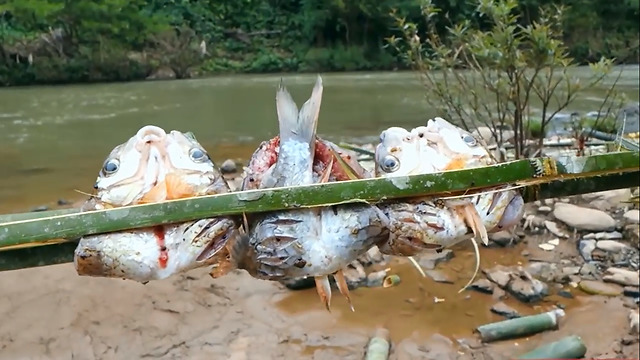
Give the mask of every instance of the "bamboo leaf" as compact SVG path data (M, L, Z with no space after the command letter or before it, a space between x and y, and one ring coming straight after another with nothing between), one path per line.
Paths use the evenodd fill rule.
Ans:
M69 213L41 218L42 213L32 213L28 218L0 224L0 249L24 244L41 245L43 241L60 238L73 239L86 235L186 221L215 216L269 211L359 202L375 202L391 199L437 195L444 196L506 184L536 185L562 179L569 179L638 171L639 156L638 152L621 152L585 157L564 159L560 161L544 158L521 160L484 167L440 173L387 178L364 179L303 186L247 191L131 206L81 213Z

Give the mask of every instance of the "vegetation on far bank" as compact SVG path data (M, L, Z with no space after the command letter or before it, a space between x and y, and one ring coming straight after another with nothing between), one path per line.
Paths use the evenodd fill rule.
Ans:
M441 35L447 34L447 25L464 20L477 29L488 29L485 20L478 16L477 1L433 1L442 11L429 18L423 17L424 0L197 0L105 0L83 1L53 0L4 0L0 6L0 85L16 85L100 81L117 81L143 79L159 68L169 69L179 78L208 73L237 72L341 71L401 69L410 67L405 58L390 50L384 39L402 35L403 30L397 27L396 17L400 15L423 30L429 28ZM639 0L602 1L598 0L519 0L515 9L520 24L525 26L539 22L545 8L554 4L568 5L562 19L563 39L570 55L579 63L596 61L603 57L615 58L617 62L638 63Z

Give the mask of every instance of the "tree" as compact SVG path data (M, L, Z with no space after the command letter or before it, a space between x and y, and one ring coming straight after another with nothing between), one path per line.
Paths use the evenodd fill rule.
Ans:
M451 24L441 36L434 25L441 11L428 0L423 2L422 10L427 26L422 28L407 20L398 13L393 13L401 32L401 37L389 37L388 43L412 65L419 71L427 91L426 101L432 106L441 109L449 118L457 120L466 130L483 123L490 128L494 139L499 144L503 144L505 129L511 129L517 158L536 152L526 148L531 122L539 122L540 132L535 146L541 149L546 125L561 111L571 104L579 93L600 84L611 71L613 60L604 58L590 65L593 74L585 85L571 74L576 65L563 42L563 7L554 5L539 8L536 21L522 23L518 0L477 0L475 10L469 18ZM533 115L531 106L539 106L539 114ZM606 101L617 101L617 96L609 96ZM613 111L613 106L603 106L609 110Z

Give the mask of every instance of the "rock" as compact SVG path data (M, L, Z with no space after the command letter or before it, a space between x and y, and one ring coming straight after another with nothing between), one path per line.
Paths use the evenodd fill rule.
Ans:
M237 172L237 167L236 163L232 160L231 159L227 159L222 163L220 167L220 171L224 174L228 174Z
M592 259L592 254L593 250L595 250L597 241L593 240L581 240L578 245L578 249L580 253L580 254L585 261L591 261Z
M640 274L637 272L619 268L611 267L606 270L604 275L603 280L607 282L611 282L622 285L633 286L640 286Z
M539 213L546 214L550 213L552 210L553 209L549 206L541 206L537 209Z
M526 271L530 273L531 275L541 279L545 281L551 281L555 279L558 273L558 269L556 265L552 263L546 262L531 262L525 266Z
M354 289L366 285L367 281L367 275L361 267L357 268L348 267L342 270L346 281L348 285L349 289Z
M484 274L486 275L488 279L502 288L506 287L510 280L510 276L511 270L508 268L501 265L497 265L493 269L483 270Z
M31 209L31 212L40 212L49 210L49 207L45 205L41 205L43 206L34 207L36 208Z
M599 240L601 241L597 241L596 246L598 249L609 252L616 253L620 252L628 248L628 246L627 245L614 240Z
M386 270L383 270L379 271L370 273L367 275L366 286L369 287L378 287L382 286L384 279L387 275L387 271Z
M557 293L557 295L562 297L570 299L574 298L574 296L569 291L565 290L559 290Z
M623 234L617 231L612 231L614 232L605 232L591 233L587 234L582 238L586 239L607 240L623 239Z
M616 207L620 205L622 201L626 201L631 197L631 193L630 189L626 188L625 189L621 189L605 191L593 193L583 194L582 196L586 201L591 202L595 201L599 209L607 210L613 207Z
M538 247L546 251L550 251L554 250L556 246L552 244L548 243L542 243L544 244L539 244Z
M57 205L59 206L63 206L71 204L71 202L65 199L58 199L57 201Z
M614 284L608 284L600 281L590 280L582 280L579 284L579 288L586 293L594 295L615 296L622 295L623 291L622 287Z
M578 230L599 231L610 231L614 229L616 224L615 220L610 215L603 211L594 209L586 208L570 204L560 203L555 205L553 213L556 219Z
M554 235L558 237L564 238L568 238L570 236L560 229L556 223L552 221L547 220L543 222L546 228L546 229Z
M498 302L491 307L490 311L494 313L505 317L509 319L516 318L520 317L520 314L514 309L502 302Z
M520 269L517 274L511 274L511 279L507 285L506 289L515 297L521 301L529 303L538 301L548 294L548 286L541 281L532 277L527 271Z
M564 267L562 270L562 274L565 275L575 275L579 274L581 267L577 266L572 266L570 267Z
M489 234L489 239L493 242L503 247L507 246L512 244L517 237L512 234L511 232L503 230L504 231L500 231L493 233Z
M488 280L486 279L480 279L470 284L470 288L477 291L488 294L492 294L494 291L494 284Z
M624 227L624 237L629 240L629 242L637 248L640 244L640 225L636 224L629 224Z
M445 283L449 283L451 284L455 282L448 276L448 275L443 272L439 270L431 269L433 270L425 270L425 274L431 278L436 282Z
M505 298L506 296L506 292L500 288L499 287L495 287L492 296L493 299L497 300L501 300Z
M454 255L452 250L448 249L445 249L439 252L432 252L419 256L418 263L425 269L434 269L440 263L448 261L452 259Z
M626 211L623 215L623 219L628 223L632 224L636 224L640 223L640 210L636 209Z
M623 294L626 296L634 298L640 297L640 288L636 286L625 286L623 289Z
M638 311L636 310L630 310L629 313L630 329L630 333L637 333L639 332L640 322L640 315Z
M150 80L168 80L177 78L175 73L171 68L167 67L161 67L157 69L145 79Z
M586 263L588 264L583 264L580 269L580 275L583 277L596 277L599 272L595 264L591 263Z

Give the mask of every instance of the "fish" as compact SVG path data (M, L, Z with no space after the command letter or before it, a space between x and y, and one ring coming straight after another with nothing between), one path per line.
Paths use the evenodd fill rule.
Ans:
M330 312L331 290L328 276L333 275L340 292L345 298L351 310L355 311L342 270L373 246L388 239L388 219L376 206L365 204L344 204L339 205L291 210L252 215L246 219L247 234L232 248L232 259L237 267L246 271L255 278L274 281L282 281L305 277L314 277L317 292L323 305ZM334 169L335 159L328 155L338 156L349 162L348 154L317 138L316 131L323 91L322 78L318 76L310 97L299 110L288 91L281 82L276 95L276 107L279 126L279 138L275 141L264 142L254 154L263 154L264 158L250 160L248 175L253 177L251 181L244 182L245 187L260 189L315 184L335 180L349 175Z
M519 223L524 213L524 202L518 191L505 189L497 190L467 197L451 198L440 198L434 197L382 204L381 208L390 219L391 231L389 242L380 247L381 253L411 257L421 253L449 247L466 240L472 240L476 254L476 268L471 279L462 290L469 286L479 271L479 249L473 238L480 237L486 246L488 242L488 233L508 229ZM427 126L420 126L410 130L394 127L382 131L375 153L375 175L386 177L433 173L491 165L497 163L481 142L468 132L441 118L428 120Z
M216 165L192 133L185 133L175 130L168 132L158 126L148 125L143 127L126 142L115 147L106 158L94 184L94 194L81 206L81 211L92 211L199 196L226 193L231 190ZM222 276L232 269L228 246L240 235L239 220L229 217L215 217L194 221L92 235L80 238L74 253L74 266L79 276L121 278L145 283L152 280L159 280L200 267L213 266L212 277Z

